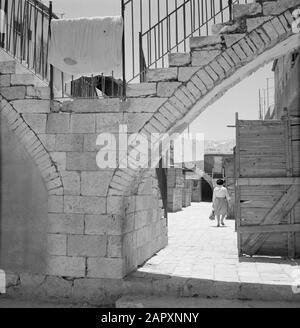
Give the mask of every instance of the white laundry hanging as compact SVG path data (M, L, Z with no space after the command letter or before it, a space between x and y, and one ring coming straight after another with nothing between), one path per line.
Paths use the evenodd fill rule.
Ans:
M68 74L73 77L97 75L102 74L110 76L113 70L114 77L118 78L122 77L122 46L123 24L122 17L115 16L113 17L98 17L88 18L52 20L51 25L51 38L49 50L49 63L63 72Z

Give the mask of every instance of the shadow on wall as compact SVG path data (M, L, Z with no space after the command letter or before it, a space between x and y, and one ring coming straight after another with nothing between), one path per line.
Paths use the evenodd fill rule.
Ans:
M5 119L2 118L0 122L1 128L0 158L1 162L0 171L1 182L0 197L0 268L8 271L12 271L16 273L26 272L39 273L46 271L47 232L48 194L37 167L21 144L15 135L11 132Z

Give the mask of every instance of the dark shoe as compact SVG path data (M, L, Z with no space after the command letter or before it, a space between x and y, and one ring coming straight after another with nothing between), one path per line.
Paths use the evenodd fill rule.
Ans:
M223 222L221 222L222 226L225 226L225 223Z

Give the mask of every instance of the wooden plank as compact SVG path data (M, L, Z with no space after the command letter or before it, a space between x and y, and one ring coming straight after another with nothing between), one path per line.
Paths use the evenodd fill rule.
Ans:
M292 232L299 232L300 230L300 224L284 224L280 225L266 225L244 226L240 227L240 233L272 233L287 232L285 233Z
M238 185L238 181L240 177L240 141L239 143L240 137L240 128L238 116L238 113L236 113L235 121L236 129L236 141L235 154L234 158L235 158L234 164L235 180L235 213L234 213L236 221L235 223L235 227L237 232L237 240L238 252L240 256L242 254L241 243L241 235L239 232L239 228L241 225L241 217L240 196L240 189Z
M280 177L268 178L260 177L258 178L252 177L248 178L239 178L238 181L238 185L241 186L264 186L269 185L267 186L276 185L300 185L300 177Z
M262 221L262 225L274 224L278 224L282 218L289 214L292 209L299 200L299 192L300 190L299 185L291 185L288 190L268 213ZM246 249L246 253L250 255L254 255L262 245L268 236L268 234L255 234L248 239Z

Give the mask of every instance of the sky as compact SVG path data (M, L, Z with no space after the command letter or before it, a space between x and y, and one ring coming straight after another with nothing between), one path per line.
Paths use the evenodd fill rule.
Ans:
M274 77L271 68L273 63L270 63L232 88L216 102L205 110L190 126L190 131L204 133L205 139L212 140L234 139L235 135L235 129L227 127L227 125L234 125L235 119L235 113L238 112L241 119L258 119L259 113L259 104L258 89L266 87L266 78ZM64 13L64 18L90 17L95 16L109 16L120 15L120 0L53 0L53 6L54 10L57 14ZM48 1L42 1L47 5Z

